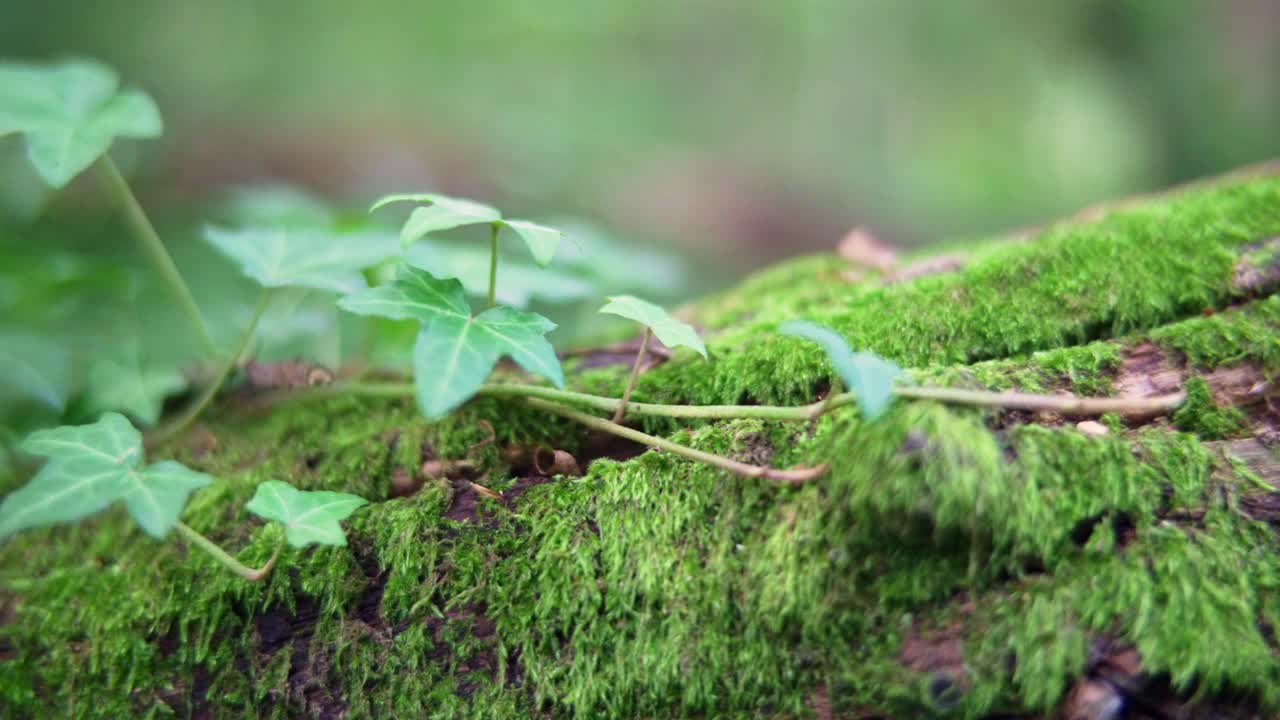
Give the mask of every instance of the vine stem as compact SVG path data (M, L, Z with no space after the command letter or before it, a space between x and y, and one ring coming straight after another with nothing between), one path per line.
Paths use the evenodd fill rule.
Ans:
M488 300L488 306L491 308L496 306L496 287L499 247L498 242L500 227L498 223L493 223L491 235L491 257L489 277Z
M741 462L692 448L655 436L552 402L536 398L526 398L526 402L534 407L582 424L592 429L612 434L642 444L669 452L673 454L720 468L745 478L763 478L789 484L796 485L818 478L827 471L828 465L780 470Z
M218 562L226 568L246 580L253 582L260 581L268 575L273 567L280 553L278 547L265 565L260 568L251 568L241 563L215 543L180 521L174 525L176 531L192 544L207 552Z
M108 155L104 154L98 164L98 168L108 190L124 209L127 221L138 244L178 302L182 310L197 333L209 356L217 356L217 348L203 316L189 288L146 213L141 206L128 183Z
M260 293L250 321L243 332L236 348L219 370L215 377L196 400L178 417L165 427L159 430L150 438L152 443L157 443L174 437L192 423L210 404L247 350L259 322L269 304L271 297L270 291L264 288Z
M652 337L652 329L646 326L636 359L630 374L626 388L612 420L615 423L621 423L624 418L625 413L644 361L647 356L647 349Z
M1169 412L1180 406L1186 397L1183 392L1148 398L1086 398L1071 396L1053 396L1022 393L981 391L923 386L898 385L893 388L894 394L902 398L931 400L951 404L1056 412L1071 416L1094 416L1110 413L1132 416L1154 415ZM857 402L854 393L844 392L804 406L734 405L708 405L704 406L628 403L626 412L635 415L681 418L714 419L754 418L773 420L811 420L828 412ZM484 384L476 393L483 396L535 398L615 413L623 401L618 399L543 386L512 383ZM308 397L348 394L377 397L413 396L414 386L408 383L338 383L293 392Z

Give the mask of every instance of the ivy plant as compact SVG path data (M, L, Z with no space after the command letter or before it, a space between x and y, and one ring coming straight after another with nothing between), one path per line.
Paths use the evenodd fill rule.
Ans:
M19 133L24 136L28 157L39 175L52 187L61 188L86 169L109 149L116 138L156 138L162 134L163 124L158 108L147 93L134 89L120 90L118 76L113 70L93 60L69 60L50 65L0 63L0 134Z
M135 337L124 337L114 347L94 354L89 367L85 399L87 410L92 413L119 411L125 413L141 426L150 427L158 421L166 398L187 387L187 381L178 369L166 365L149 363L144 359L140 344Z
M0 502L0 540L25 529L70 522L96 514L121 501L130 517L150 536L161 540L173 530L211 554L218 562L246 579L260 579L269 571L271 563L260 569L247 568L207 538L182 523L179 519L191 493L212 483L212 478L174 461L145 462L142 435L119 413L106 413L95 424L66 426L33 432L20 445L25 452L48 459L31 480ZM340 493L299 491L284 483L272 481L260 485L254 499L245 507L251 513L283 524L288 543L296 548L310 544L345 545L345 539L338 522L367 502L357 496Z
M645 327L643 337L619 407L613 418L613 422L621 422L648 352L648 346L654 334L668 348L689 347L706 359L708 357L705 345L692 326L673 317L662 307L629 295L609 297L607 304L601 308L600 313L617 315L634 321Z
M551 303L566 303L596 296L595 282L581 274L558 266L559 260L553 265L543 267L527 260L504 258L499 269L495 290L495 302L523 309L535 300ZM404 262L442 277L455 277L462 283L469 296L485 298L488 291L491 258L487 248L482 250L474 245L458 245L429 240L415 242L403 255Z
M71 60L44 64L0 62L0 136L16 133L24 135L29 158L39 175L53 188L61 188L97 161L107 185L125 211L129 223L140 246L185 313L208 352L216 353L216 346L192 294L152 224L107 152L118 137L145 139L160 137L164 124L154 101L145 93L136 89L119 90L119 76L111 69L93 60Z
M480 388L501 357L510 357L527 371L550 380L557 387L564 387L563 371L553 348L544 336L556 328L555 323L540 315L500 305L473 316L461 283L455 279L440 279L423 270L401 264L397 279L392 283L343 297L338 304L344 309L357 314L418 321L422 325L413 352L413 363L419 407L430 420L442 417L474 395Z
M21 448L28 453L50 458L33 479L0 502L0 538L23 529L75 520L100 512L113 503L123 501L128 512L144 531L160 539L176 524L191 491L211 483L211 478L172 461L147 465L143 463L142 436L123 415L109 412L92 425L61 427L33 432L23 441Z
M375 211L390 204L407 202L419 205L410 215L401 230L401 242L406 249L416 241L431 233L472 225L489 225L491 229L490 275L488 298L490 307L496 304L497 269L499 256L498 243L501 230L506 228L516 233L524 242L536 264L545 267L552 261L563 235L561 231L526 220L504 219L501 212L489 205L434 193L396 194L385 196L374 203L370 211Z
M852 351L844 338L831 329L812 322L799 320L785 323L779 328L780 332L814 342L822 348L843 382L853 392L862 415L868 421L877 419L887 410L891 401L894 383L903 377L904 372L899 366L872 353Z
M246 506L247 511L265 519L278 522L284 527L286 540L292 547L299 548L312 544L346 546L346 538L339 523L357 509L367 504L367 500L351 494L325 491L300 491L288 484L278 481L268 481L259 485L253 498Z

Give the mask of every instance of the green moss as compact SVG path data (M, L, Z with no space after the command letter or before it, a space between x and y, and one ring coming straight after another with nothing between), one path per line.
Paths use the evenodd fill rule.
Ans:
M1150 338L1165 349L1179 354L1195 367L1210 369L1239 362L1250 361L1258 363L1272 374L1280 369L1280 297L1274 295L1252 303L1237 311L1216 314L1212 316L1193 319L1151 331Z
M1018 706L1048 711L1059 698L1068 681L1082 672L1089 637L1104 635L1133 643L1141 655L1144 671L1152 675L1167 674L1176 688L1210 694L1227 689L1252 694L1263 707L1280 706L1280 667L1266 637L1258 629L1257 618L1277 586L1276 563L1264 560L1257 576L1241 570L1242 558L1266 557L1277 550L1275 535L1263 525L1248 522L1218 506L1207 515L1200 531L1161 523L1141 529L1130 545L1117 552L1089 554L1052 574L1027 579L1014 590L974 599L980 615L970 622L985 631L972 637L972 669L981 689L972 695L975 700L1017 693ZM1004 669L1012 656L1018 669L1011 677ZM993 705L987 700L973 710L983 712Z
M774 270L759 282L786 291L771 293L755 291L751 284L700 309L699 319L713 331L707 346L717 361L708 368L686 357L646 376L637 392L645 399L707 403L746 400L793 403L807 398L829 376L817 350L773 332L779 322L802 317L832 326L846 336L854 347L875 351L907 366L945 365L1025 355L1143 331L1232 302L1238 295L1231 285L1235 264L1248 242L1280 234L1280 178L1191 193L1142 209L1114 213L1098 223L1053 227L1033 243L994 243L975 252L962 271L897 285L849 284L815 258Z
M1175 426L1182 430L1195 433L1207 440L1222 439L1238 434L1245 428L1245 416L1239 409L1231 407L1222 407L1216 403L1205 380L1200 377L1192 377L1185 382L1184 387L1187 396L1185 401L1172 418Z

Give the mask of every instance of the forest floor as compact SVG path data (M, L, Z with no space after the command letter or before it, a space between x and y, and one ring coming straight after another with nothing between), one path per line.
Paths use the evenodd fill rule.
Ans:
M154 543L115 510L82 525L27 533L0 546L0 701L7 717L773 717L777 718L1058 717L1078 719L1275 717L1280 711L1280 458L1280 296L1280 179L1263 174L1192 187L947 253L903 259L853 250L787 261L686 309L685 316L705 330L711 361L686 353L655 355L633 397L644 402L808 404L828 390L832 372L820 352L777 335L779 322L804 318L836 328L855 348L871 350L910 368L913 382L968 388L1136 398L1186 391L1186 403L1170 415L1078 417L899 400L883 419L865 424L850 410L803 422L636 420L638 427L694 447L776 467L831 463L827 475L797 487L743 479L657 451L605 439L513 400L480 398L438 424L421 420L411 398L295 397L246 390L226 396L204 423L152 455L177 459L220 480L195 495L183 520L253 565L270 557L280 536L242 511L258 482L280 478L303 488L354 492L373 501L348 521L349 547L296 550L261 584L234 579L178 542ZM568 356L569 385L585 392L620 395L635 347L625 345Z

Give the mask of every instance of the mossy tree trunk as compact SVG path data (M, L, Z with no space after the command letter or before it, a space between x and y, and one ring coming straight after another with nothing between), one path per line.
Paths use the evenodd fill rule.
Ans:
M176 542L156 544L112 512L92 523L23 535L0 547L4 575L0 625L0 703L10 717L801 717L1042 716L1053 711L1103 719L1109 709L1158 718L1192 707L1259 717L1280 713L1280 549L1276 446L1280 399L1273 383L1280 362L1280 180L1261 178L1195 189L1092 220L1052 226L1031 239L996 240L969 250L960 268L896 283L872 274L850 283L843 259L813 256L777 267L693 308L708 333L713 363L678 355L640 377L635 400L672 403L812 403L831 375L818 350L772 332L781 321L804 317L835 327L853 343L912 367L916 382L982 388L1140 397L1186 388L1189 401L1171 417L1076 419L899 401L888 416L869 426L846 410L807 423L638 421L646 429L697 447L776 467L831 462L827 476L798 488L748 481L665 454L608 443L512 400L480 399L435 426L418 419L411 399L328 398L264 409L232 398L203 426L159 451L221 478L196 496L183 520L253 564L265 561L280 539L242 511L258 482L280 478L306 488L356 492L376 501L349 522L350 547L285 553L278 570L262 584L242 583ZM583 477L543 477L530 457L539 445L576 453ZM630 368L623 364L571 373L576 388L617 396Z

